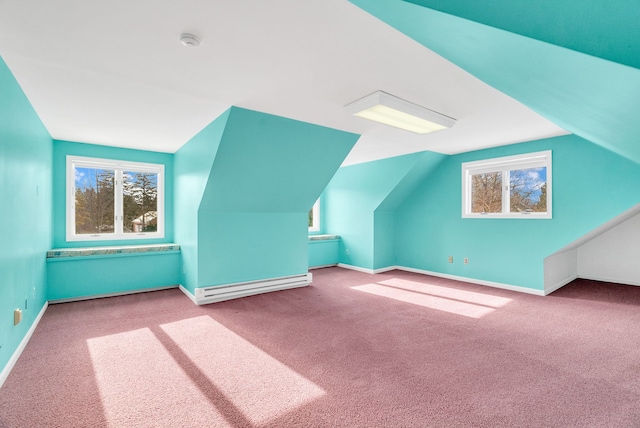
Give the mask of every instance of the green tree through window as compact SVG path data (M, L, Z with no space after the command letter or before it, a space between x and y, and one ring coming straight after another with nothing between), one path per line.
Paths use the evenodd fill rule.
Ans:
M124 233L133 233L157 231L157 174L145 172L123 171L123 193Z

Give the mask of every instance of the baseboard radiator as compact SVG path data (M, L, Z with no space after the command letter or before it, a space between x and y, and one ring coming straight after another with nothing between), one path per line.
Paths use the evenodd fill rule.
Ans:
M312 281L312 273L307 273L298 275L254 281L207 287L195 288L195 299L197 304L201 305L239 298L253 295L293 288L308 286Z

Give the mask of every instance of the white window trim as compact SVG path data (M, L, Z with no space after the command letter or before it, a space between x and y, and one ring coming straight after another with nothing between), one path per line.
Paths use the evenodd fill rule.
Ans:
M309 232L319 232L320 230L320 199L318 199L313 206L312 211L313 209L313 224L308 229Z
M149 239L164 238L165 223L164 210L164 165L85 157L67 155L66 160L66 238L67 242L78 241L104 241ZM103 234L75 234L75 167L112 169L116 171L115 198L114 205L115 233ZM122 173L126 170L132 170L138 172L152 172L158 174L157 193L157 231L151 232L124 233L122 220L123 216L122 198L116 196L122 194Z
M552 151L538 152L462 163L462 218L468 218L548 219L552 219ZM506 179L506 175L509 170L535 168L538 167L546 167L547 205L547 212L543 213L527 212L520 212L514 213L510 212L510 201L509 180ZM503 184L502 213L471 213L471 178L474 174L503 171Z

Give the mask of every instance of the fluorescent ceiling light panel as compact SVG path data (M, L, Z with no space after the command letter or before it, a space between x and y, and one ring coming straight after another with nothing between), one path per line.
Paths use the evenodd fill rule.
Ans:
M455 124L456 120L452 118L396 97L382 91L378 91L350 104L345 107L350 113L360 117L419 134L425 134L449 128Z

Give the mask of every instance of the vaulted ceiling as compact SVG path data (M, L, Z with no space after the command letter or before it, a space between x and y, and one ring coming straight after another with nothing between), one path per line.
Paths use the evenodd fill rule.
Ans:
M232 105L363 135L345 161L345 165L425 150L451 154L573 132L637 161L640 157L640 127L631 120L638 109L640 82L636 10L630 2L608 6L596 0L540 2L493 0L475 6L462 1L324 0L320 2L236 0L156 0L93 2L78 0L0 0L0 54L16 77L53 138L58 139L158 151L173 152ZM348 115L343 106L379 89L458 119L453 129L427 135L416 135ZM182 32L195 33L202 41L198 48L186 48L178 42Z

